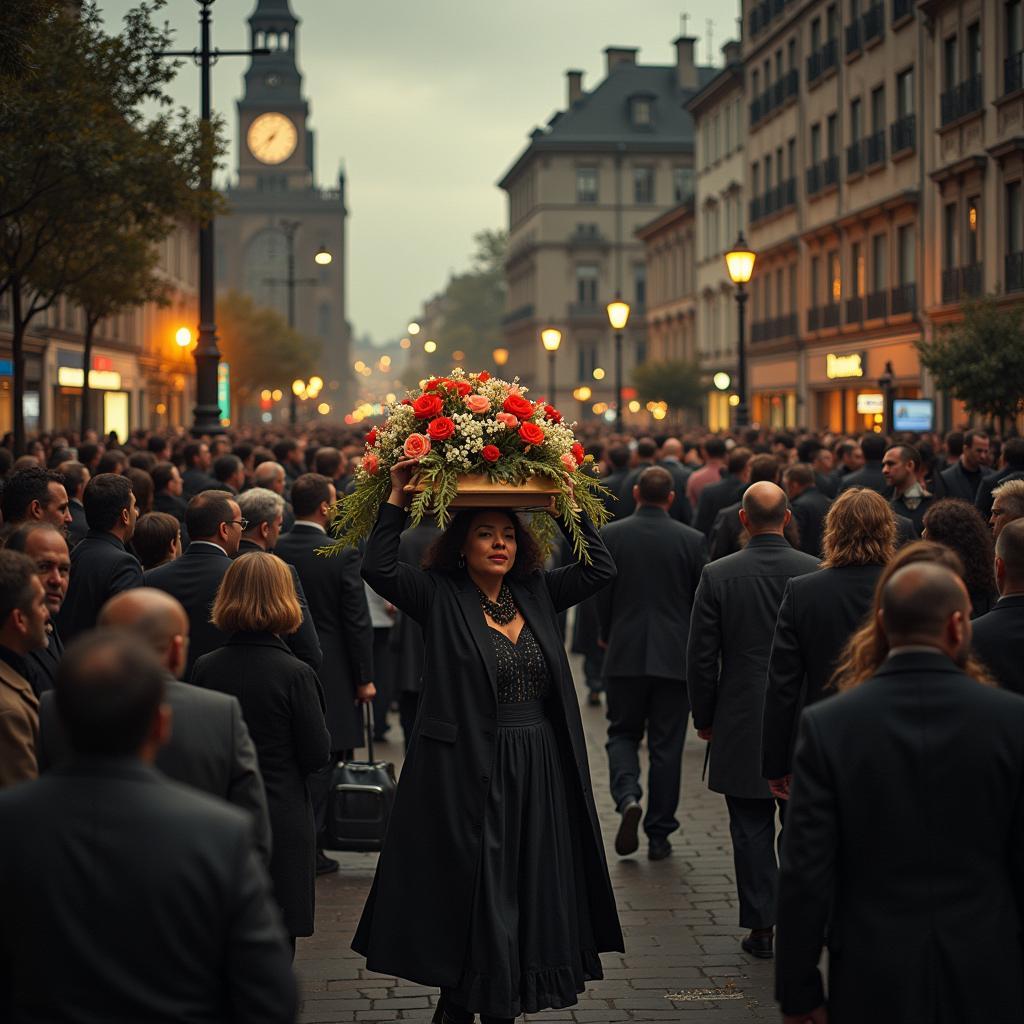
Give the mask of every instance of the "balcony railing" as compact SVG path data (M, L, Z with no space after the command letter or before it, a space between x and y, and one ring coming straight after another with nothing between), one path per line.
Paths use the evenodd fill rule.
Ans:
M840 318L840 307L838 302L827 303L823 308L822 326L826 328L834 328L838 327Z
M895 287L891 291L891 309L892 315L915 312L916 306L916 283L906 283Z
M865 46L883 38L885 25L884 6L881 2L873 6L862 16L863 42Z
M751 222L755 221L796 204L796 178L790 178L771 188L762 195L751 200L749 207L749 218Z
M783 102L791 98L796 97L799 91L799 77L797 68L791 68L786 74L782 80L783 88Z
M1009 94L1021 90L1024 86L1024 51L1020 51L1005 59L1004 64L1004 94Z
M864 163L863 140L858 140L847 146L847 172L848 176L859 174L864 170Z
M884 130L880 130L865 138L864 143L864 148L866 156L866 166L871 167L885 162L886 157L885 136Z
M913 6L915 0L893 0L893 13L892 22L896 24L912 14Z
M974 263L962 266L946 268L942 272L942 301L948 303L979 296L982 290L983 274L982 264Z
M602 317L606 315L603 306L596 301L578 301L569 304L569 315L570 319L588 319L596 317Z
M751 323L751 342L760 342L776 340L794 337L797 332L797 314L787 314L781 316Z
M961 284L963 297L976 298L982 294L983 286L983 266L979 261L971 264L961 267Z
M821 323L821 307L810 307L807 312L807 327L808 331L814 331L818 330Z
M812 196L837 183L838 177L838 157L834 156L828 157L807 169L806 176L806 192L808 196Z
M888 300L889 296L888 292L883 290L869 294L866 299L866 319L877 319L886 317L888 309Z
M757 97L749 104L749 122L751 127L755 126L763 117L761 97Z
M904 116L892 124L890 129L891 149L893 155L907 151L913 151L916 147L916 116L912 113Z
M502 324L507 325L523 319L532 318L534 311L534 306L531 304L526 304L509 312L502 317Z
M845 52L846 56L850 56L858 51L862 48L862 28L859 18L845 27Z
M1009 292L1024 291L1024 251L1006 253L1004 260L1005 291Z
M846 300L846 323L855 323L860 322L863 318L864 303L862 297L854 297Z
M822 168L820 163L819 163L808 168L806 172L806 182L805 189L807 196L814 196L823 189L823 181Z
M837 185L839 177L839 157L835 153L826 158L823 163L824 169L824 186L827 187Z
M983 84L981 75L976 75L958 84L941 95L941 126L945 126L963 117L981 110L983 101Z
M813 84L823 75L837 66L838 62L838 41L834 39L829 39L817 51L809 56L807 60L807 79L808 85Z

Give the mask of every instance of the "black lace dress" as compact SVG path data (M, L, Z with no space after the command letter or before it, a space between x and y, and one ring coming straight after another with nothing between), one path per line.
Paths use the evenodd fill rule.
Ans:
M557 739L545 711L550 679L544 654L525 623L515 645L500 631L490 628L497 658L498 725L494 761L484 819L484 835L474 897L464 971L458 987L445 991L447 1001L463 1009L491 1017L507 1018L575 1004L587 981L602 978L584 892L577 890L577 879L583 878L579 837L582 824L578 800L570 798Z

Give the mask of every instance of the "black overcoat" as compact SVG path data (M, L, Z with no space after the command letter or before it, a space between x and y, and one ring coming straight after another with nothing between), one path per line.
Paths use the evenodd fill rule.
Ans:
M269 634L240 633L232 635L225 645L197 660L191 683L237 697L255 747L266 790L272 835L270 874L288 933L297 937L314 933L315 862L316 849L312 806L306 783L308 776L328 763L330 756L330 736L327 730L319 681L312 668L297 658L280 638Z
M406 516L401 508L385 503L366 547L362 573L372 588L423 626L425 639L422 699L376 874L352 947L366 957L369 969L429 985L451 987L457 983L464 967L476 875L480 859L484 811L494 756L497 705L495 653L474 584L464 572L422 571L398 561L399 536ZM615 566L593 525L582 521L593 564L575 563L509 583L516 603L544 653L553 682L549 711L563 756L571 796L580 802L585 829L581 839L585 876L579 888L587 895L597 951L624 950L594 801L580 713L568 659L559 632L557 614L614 580Z
M408 614L398 611L394 626L390 631L389 644L393 657L392 676L395 693L419 693L422 689L422 669L424 654L423 630ZM402 534L399 547L399 560L419 568L431 545L441 536L441 531L431 522L424 520L419 526L408 529Z
M64 644L69 643L80 633L95 627L99 612L106 601L122 591L143 585L143 573L140 563L119 538L108 532L90 530L86 537L70 551L71 570L69 586L62 606L57 616L57 626Z

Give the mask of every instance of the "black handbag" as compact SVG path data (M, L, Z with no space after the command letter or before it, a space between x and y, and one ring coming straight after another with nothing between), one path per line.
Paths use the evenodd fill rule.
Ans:
M394 765L390 762L374 760L372 706L367 702L363 707L367 747L367 760L352 760L338 762L333 769L324 830L321 840L323 849L342 851L378 851L382 849L397 786Z

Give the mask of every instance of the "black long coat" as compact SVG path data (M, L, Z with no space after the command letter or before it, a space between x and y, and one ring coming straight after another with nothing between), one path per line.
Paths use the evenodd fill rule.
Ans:
M422 669L424 657L423 631L419 624L408 615L399 610L394 626L390 631L389 644L393 659L393 680L396 693L417 693L422 691ZM443 534L432 522L424 520L419 526L408 529L402 534L399 547L399 559L418 569L432 544Z
M1017 695L977 684L937 651L898 654L885 661L873 678L854 690L808 708L802 716L783 838L779 884L776 953L776 986L783 1013L802 1014L824 1002L818 963L828 921L830 1024L860 1024L877 1021L923 1024L977 1024L1024 1020L1024 857L1024 701Z
M119 538L108 532L90 530L86 537L71 550L71 570L69 587L57 619L57 626L64 644L70 643L78 634L94 627L100 610L106 601L122 591L143 585L143 572L140 564Z
M421 705L401 778L385 844L353 944L371 969L429 985L454 986L464 966L476 874L480 860L484 810L494 754L497 706L495 653L475 587L465 572L422 571L398 562L399 537L405 518L402 508L385 503L364 554L363 576L372 588L422 625L426 644ZM567 773L588 826L581 837L585 873L580 889L587 894L597 951L624 950L593 796L581 719L569 664L559 633L557 614L598 590L615 578L615 567L595 528L583 521L593 564L575 563L509 583L515 600L543 651L552 679L551 714Z
M330 736L326 728L321 691L315 671L295 656L280 638L269 634L233 634L224 646L199 658L193 671L192 683L237 697L257 753L266 790L272 837L270 873L287 932L294 936L312 935L314 925L315 863L316 846L312 806L306 783L308 776L324 766L330 760Z

